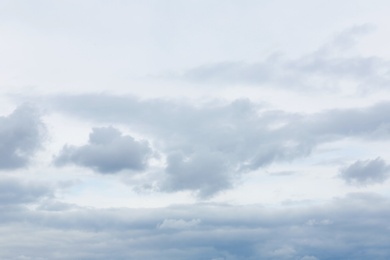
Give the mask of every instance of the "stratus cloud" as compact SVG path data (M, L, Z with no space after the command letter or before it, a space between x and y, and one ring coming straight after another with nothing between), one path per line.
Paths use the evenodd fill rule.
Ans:
M28 105L24 105L17 108L13 113L8 116L0 117L0 169L15 169L23 167L27 165L34 154L41 146L43 141L45 131L44 129L44 125L41 121L40 117L35 109Z
M142 171L147 165L147 161L151 155L151 149L147 141L138 141L128 135L122 135L120 131L112 127L103 127L99 128L93 128L92 132L89 136L89 143L80 147L68 145L64 146L61 152L55 159L56 165L60 166L68 164L73 164L89 168L101 173L114 173L123 170Z
M227 103L217 103L194 106L187 103L158 99L141 101L133 97L125 97L94 95L58 96L52 100L56 109L80 117L111 124L119 123L128 125L133 130L151 138L159 151L166 155L167 161L164 178L159 185L162 191L176 191L185 190L194 191L199 197L209 197L220 191L231 187L239 174L258 169L277 161L288 161L307 156L320 144L353 136L368 139L389 139L390 101L364 108L336 109L313 114L293 114L281 111L268 110L258 104L245 100L238 100Z
M0 232L0 242L4 249L0 251L0 259L22 259L21 255L29 256L33 259L161 259L229 259L233 260L248 259L371 259L388 259L390 255L389 243L390 239L388 232L390 212L390 201L376 194L358 193L334 199L328 203L315 206L305 206L282 208L266 208L260 205L237 206L216 204L179 205L165 208L145 209L96 209L76 207L72 210L52 211L24 208L10 208L6 213L1 215ZM314 219L320 220L329 219L328 225L308 225L307 222Z
M387 180L390 176L390 166L382 159L378 157L378 158L371 160L359 160L348 166L342 169L339 177L343 179L346 183L354 185L364 185L362 186L373 184L382 183Z

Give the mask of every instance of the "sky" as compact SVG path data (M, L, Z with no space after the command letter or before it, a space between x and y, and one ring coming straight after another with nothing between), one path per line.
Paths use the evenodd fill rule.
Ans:
M390 35L389 1L380 0L294 0L209 0L81 1L17 0L0 0L0 258L13 260L68 259L195 259L220 260L265 259L321 260L330 259L389 259L390 175Z

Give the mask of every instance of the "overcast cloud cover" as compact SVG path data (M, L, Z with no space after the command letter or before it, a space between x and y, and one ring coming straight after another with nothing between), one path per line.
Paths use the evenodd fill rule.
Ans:
M317 260L322 259L389 259L390 175L390 67L388 2L383 0L311 1L307 0L245 1L89 1L16 1L0 0L0 181L0 259L7 259L275 259Z

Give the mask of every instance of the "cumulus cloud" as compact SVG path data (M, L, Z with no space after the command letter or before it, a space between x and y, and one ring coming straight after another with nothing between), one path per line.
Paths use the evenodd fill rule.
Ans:
M199 197L207 198L234 185L234 180L246 172L259 169L275 162L289 161L308 156L318 145L352 136L367 139L389 139L390 102L384 102L365 108L335 109L312 114L301 114L270 110L248 100L209 103L195 106L188 103L160 99L142 100L132 97L125 97L93 95L53 97L55 108L79 117L91 119L101 122L113 124L117 123L126 124L134 131L144 134L151 138L159 151L167 156L165 174L159 184L160 191L177 191L186 190L195 192Z
M382 183L387 180L390 176L390 166L382 159L378 157L378 158L371 160L359 160L348 166L342 169L339 177L343 179L347 183L349 184L363 186L373 184Z
M89 136L89 143L80 147L68 145L64 146L61 152L55 159L55 163L59 166L69 164L73 164L89 168L101 173L113 173L125 170L139 171L144 170L151 155L152 151L147 141L138 141L128 135L122 135L120 131L112 127L103 127L99 128L93 128L92 132Z
M24 105L19 107L12 113L8 116L0 117L0 169L6 170L24 167L30 162L30 160L37 150L41 147L43 140L45 131L44 130L44 125L41 121L40 117L34 108L28 105Z

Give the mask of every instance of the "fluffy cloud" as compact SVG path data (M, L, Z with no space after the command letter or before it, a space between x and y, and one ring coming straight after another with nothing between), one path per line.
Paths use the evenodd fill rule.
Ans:
M60 166L67 164L74 164L92 169L101 173L113 173L125 170L139 171L144 170L147 165L147 161L151 155L151 149L147 141L138 141L128 135L122 135L120 131L112 127L103 127L99 128L93 128L92 132L89 136L89 143L83 146L78 147L74 146L66 145L55 159L55 163Z
M345 180L346 183L356 185L367 185L371 184L382 183L388 179L390 171L390 167L382 158L377 158L372 160L359 160L341 170L340 177Z
M21 168L27 165L34 154L42 145L44 134L44 126L40 119L40 118L36 111L31 107L27 105L19 106L11 115L4 117L0 117L0 169L4 170Z
M313 114L299 114L270 110L247 100L238 100L228 103L220 102L195 106L187 103L158 99L141 101L132 97L125 97L94 95L82 95L78 96L64 96L53 99L55 108L79 117L91 119L101 122L113 124L117 123L126 124L134 131L144 134L156 144L156 148L167 157L164 179L159 185L161 190L168 191L193 190L199 197L208 197L233 185L235 179L246 172L255 170L278 161L288 161L307 156L320 144L353 136L368 139L388 139L390 116L387 112L390 108L390 102L384 102L370 107L353 109L336 109Z

